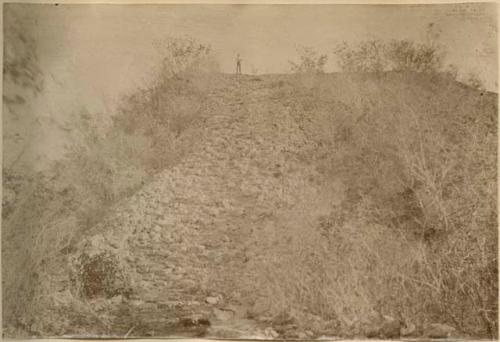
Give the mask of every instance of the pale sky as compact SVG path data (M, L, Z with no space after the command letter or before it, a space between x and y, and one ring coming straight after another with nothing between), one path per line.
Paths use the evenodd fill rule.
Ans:
M288 61L294 58L297 45L311 46L319 52L330 55L326 71L336 71L336 66L332 52L336 44L343 41L352 42L369 39L408 39L419 41L425 40L425 29L431 21L442 31L440 41L448 50L448 63L456 64L464 75L472 71L479 75L489 90L496 90L497 70L497 39L496 4L477 4L470 5L451 4L447 5L102 5L7 5L25 19L23 26L37 41L40 64L45 76L45 88L38 107L42 115L63 116L85 107L92 111L112 111L120 94L132 90L149 79L158 57L154 42L169 36L190 36L212 46L224 72L234 72L236 54L240 53L243 59L243 72L249 73L253 70L263 73L284 73L290 70Z
M448 61L458 65L463 72L476 72L485 81L490 89L494 88L497 73L496 40L496 6L492 4L458 5L451 5L203 5L23 5L21 12L36 21L34 35L39 44L39 53L43 69L66 87L73 87L90 94L104 94L111 102L124 90L131 89L147 77L157 59L153 42L168 36L190 36L211 45L225 72L233 72L235 55L239 52L242 56L244 71L251 72L254 68L260 73L281 73L289 71L289 60L294 58L296 45L313 46L318 52L330 54L328 69L333 71L336 65L331 54L335 44L344 40L349 41L372 39L402 39L407 38L418 41L424 39L426 25L432 21L442 30L441 41L449 49Z

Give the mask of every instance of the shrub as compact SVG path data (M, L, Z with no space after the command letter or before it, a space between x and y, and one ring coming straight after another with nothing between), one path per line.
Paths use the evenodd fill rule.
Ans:
M380 40L372 40L359 43L353 47L345 42L339 45L334 49L334 53L337 57L339 66L343 71L350 72L369 72L369 73L385 71L387 69L386 52L387 47Z
M327 55L320 55L310 47L298 47L297 52L299 56L299 62L288 61L291 65L291 69L293 73L306 73L310 74L319 73L323 73L325 65L327 61Z
M442 68L443 53L438 46L424 43L418 44L408 40L394 40L388 43L377 40L363 41L354 45L350 45L345 42L339 45L334 49L334 53L337 57L339 66L343 71L363 73L378 73L385 71L422 72L435 73L440 72Z
M214 71L210 48L191 39L183 40L175 39L165 43L157 77L149 86L138 90L124 97L117 112L111 116L107 113L90 113L84 109L75 115L71 128L73 140L68 146L64 158L52 164L48 169L38 173L21 170L4 170L9 176L4 179L4 186L12 190L8 201L4 201L4 236L3 253L5 274L4 298L9 298L4 307L4 323L18 327L30 332L32 322L53 324L35 317L45 310L53 310L45 300L44 291L48 291L49 282L66 267L66 257L85 233L105 216L111 206L121 199L130 195L149 180L152 175L175 164L192 145L188 142L178 143L184 131L194 125L203 107L211 75L206 74ZM87 268L83 270L83 278L87 279L88 287L82 290L90 297L106 291L109 275L105 275L115 266L105 261L86 260L97 265L95 272ZM54 333L49 326L38 326L37 331Z
M432 45L424 44L415 44L414 42L407 40L402 40L400 41L394 40L389 43L387 50L387 56L391 69L395 71L418 72L429 72L431 73L440 71L442 67L442 57L438 48Z
M497 326L498 298L496 179L496 96L487 97L445 77L434 77L425 73L390 73L377 78L341 75L335 80L342 83L342 90L333 87L330 80L318 80L313 88L304 87L295 90L290 112L317 147L310 150L308 161L315 164L325 179L323 189L328 192L328 184L339 182L345 186L345 197L340 207L332 207L328 216L314 214L322 204L310 199L283 217L291 218L282 230L274 233L278 240L268 241L273 248L266 260L276 260L262 267L260 286L273 314L286 309L304 315L313 314L322 318L324 322L334 321L341 334L363 334L363 321L375 314L392 316L420 326L428 322L448 323L473 336L496 337Z
M111 253L102 252L102 253L90 256L86 254L80 255L78 268L79 274L75 277L74 281L79 289L80 295L85 298L105 297L110 298L119 295L129 296L130 290L127 286L128 282L125 274L119 264Z
M161 58L159 68L159 78L164 80L185 75L209 72L211 73L220 71L218 65L211 53L211 47L207 45L201 44L194 39L189 37L183 38L177 38L168 38L164 40L156 42L156 46L159 51Z

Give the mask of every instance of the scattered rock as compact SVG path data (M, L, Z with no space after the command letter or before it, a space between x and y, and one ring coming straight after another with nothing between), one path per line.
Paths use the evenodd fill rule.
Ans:
M299 338L299 335L298 326L294 324L290 324L288 325L287 325L276 327L276 331L282 336L285 338L295 339Z
M437 323L432 323L425 327L423 335L426 337L431 338L446 338L450 337L457 332L455 328L445 324Z
M303 340L308 338L307 334L304 332L301 331L297 333L297 336L298 338Z
M417 329L415 324L411 323L406 323L406 324L402 326L400 330L400 335L403 337L417 336Z
M217 309L217 308L213 310L214 314L217 319L218 320L222 321L226 321L230 319L234 316L234 312L233 312L229 310L225 310Z
M224 208L225 209L227 210L231 208L231 204L230 203L227 199L223 199L222 202L222 204Z
M383 322L380 329L379 337L386 339L391 339L400 337L401 322L398 320L392 317L388 316L384 316L383 318Z
M353 336L357 336L359 335L371 338L377 337L379 332L380 327L381 319L380 315L376 314L372 314L367 317L361 317L360 319L352 321L350 329L351 330L350 334Z
M254 318L261 317L267 312L269 308L269 304L268 301L263 298L259 298L250 309L247 310L247 315L245 315L249 318Z
M293 311L285 310L280 313L274 317L272 321L273 325L288 325L296 323L298 321L296 316Z
M123 299L122 295L118 295L113 297L110 299L111 304L116 305L121 303Z
M210 328L211 323L208 319L200 317L186 317L178 319L175 329L178 333L187 333L191 336L202 337L206 335Z
M374 338L379 337L380 331L380 327L375 325L370 324L370 325L365 326L362 330L363 335L364 335L368 338Z
M235 291L231 293L231 298L234 302L235 301L239 302L241 300L241 296L242 297L240 292L236 291Z
M266 338L275 339L279 337L279 335L272 327L268 327L264 330L264 334Z
M217 327L219 328L212 328L208 331L207 335L211 337L218 338L231 339L235 339L240 338L244 334L240 331L235 329Z
M158 307L156 303L143 302L145 303L141 303L140 306L136 307L139 312L154 312L156 311Z
M365 323L362 329L363 334L370 338L379 338L390 339L399 337L401 328L401 322L393 317L389 316L374 315L374 316L369 318L367 323Z
M189 317L187 318L182 318L179 320L179 324L185 328L203 326L210 326L211 324L209 320L205 318L193 318Z
M143 305L144 302L142 300L138 299L132 299L128 300L128 302L129 305L137 307Z
M311 323L309 323L310 328L317 334L314 335L322 335L333 336L337 335L340 330L340 322L337 320L330 320L325 322L321 321L314 321Z
M218 297L214 297L210 296L211 297L207 297L205 300L206 303L212 305L217 305L215 304L219 303L219 299Z

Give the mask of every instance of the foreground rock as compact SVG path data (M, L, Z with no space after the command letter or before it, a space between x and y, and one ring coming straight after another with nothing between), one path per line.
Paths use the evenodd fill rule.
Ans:
M432 338L446 338L457 337L457 330L453 327L445 324L437 323L432 323L425 327L424 328L423 334L425 337Z
M402 325L400 320L394 318L390 316L384 315L378 315L371 318L369 322L365 325L362 332L369 338L373 338L392 339L400 337Z
M403 337L415 337L418 335L418 331L416 325L412 323L406 323L401 327L400 331L400 335Z

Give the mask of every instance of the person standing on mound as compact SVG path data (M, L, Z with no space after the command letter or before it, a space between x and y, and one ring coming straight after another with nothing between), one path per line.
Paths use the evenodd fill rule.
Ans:
M242 60L239 53L238 52L236 59L236 74L240 74L242 73L241 70L241 64Z

